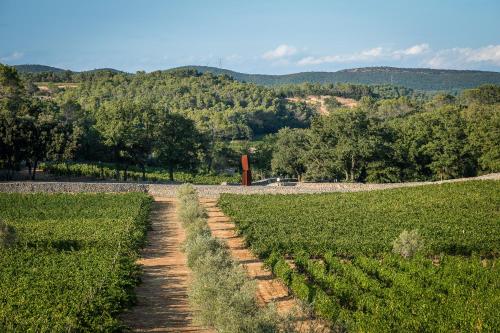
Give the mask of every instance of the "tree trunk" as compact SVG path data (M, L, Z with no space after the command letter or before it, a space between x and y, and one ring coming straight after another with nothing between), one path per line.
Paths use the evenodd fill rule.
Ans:
M353 154L351 157L351 181L354 182L354 177L355 163L355 159Z
M30 162L27 162L28 170L28 174L30 180L32 176L32 167Z
M37 166L38 164L38 160L35 160L33 167L31 179L34 181L35 179Z
M173 167L174 166L170 165L168 167L169 176L169 180L173 182L174 180L174 174Z
M146 181L145 170L145 165L141 165L142 171L142 181Z
M128 169L128 165L126 165L124 169L124 181L127 181L128 177L128 172L127 174Z
M212 167L213 159L211 158L209 158L207 162L208 169L208 173L211 173L212 171Z
M13 161L11 156L9 156L8 161L7 178L9 180L13 179L14 169Z

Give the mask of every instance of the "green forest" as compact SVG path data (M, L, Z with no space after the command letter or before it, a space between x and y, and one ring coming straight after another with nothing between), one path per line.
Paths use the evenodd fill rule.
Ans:
M395 85L421 91L438 91L442 90L455 91L471 88L487 83L500 84L500 73L485 71L463 70L452 70L417 68L375 67L355 68L342 70L334 72L304 72L280 75L250 74L214 67L202 66L182 66L168 71L176 71L182 69L195 70L201 73L209 72L215 75L227 75L238 81L268 86L276 86L301 84L306 83L329 84L345 83L371 85ZM121 72L114 69L98 69L87 71L77 72L41 65L16 65L16 69L24 75L35 81L63 82L75 82L92 73L103 71Z
M334 108L327 116L315 117L309 129L283 129L278 133L271 161L272 168L275 173L288 175L307 180L336 180L382 182L391 182L425 180L440 180L500 171L500 86L485 85L475 89L466 90L457 97L440 93L425 101L419 101L405 97L381 100L365 97L360 100L360 107L353 109Z
M190 68L167 71L127 73L110 70L91 71L78 74L75 86L63 88L48 84L48 89L42 90L35 83L41 79L34 74L19 74L14 67L0 65L0 163L4 178L12 178L16 171L26 166L33 180L40 164L62 163L68 165L74 162L113 165L116 171L114 178L127 181L129 172L142 173L142 179L146 179L146 171L154 168L163 170L173 181L177 172L212 175L239 170L239 155L250 152L255 178L277 175L294 177L300 180L331 181L392 182L466 177L500 170L500 86L486 85L463 91L458 94L417 92L409 88L387 85L326 84L310 83L272 87L240 82L226 75L199 72ZM293 102L286 98L309 95L326 95L352 98L360 101L357 108L344 108L332 98L328 104L328 115L320 115L314 106L303 102ZM56 72L57 75L75 75L67 72Z

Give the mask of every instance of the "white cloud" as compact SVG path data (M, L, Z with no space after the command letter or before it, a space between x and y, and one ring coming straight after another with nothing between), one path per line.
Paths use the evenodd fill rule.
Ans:
M320 56L318 57L308 56L298 60L297 64L302 66L307 65L317 65L327 63L331 63L354 62L358 61L367 62L383 59L389 60L392 59L399 59L421 55L426 53L431 49L427 43L422 43L410 47L406 49L397 50L393 50L379 46L359 52L349 54Z
M381 47L378 47L363 51L362 51L360 55L354 57L359 57L357 58L363 57L370 58L374 57L378 57L382 55L384 51L385 50Z
M280 45L276 48L277 49L271 50L263 54L262 57L263 58L267 60L273 60L291 56L297 53L297 49L295 47L284 44Z
M368 61L382 57L386 52L384 48L380 47L376 47L371 49L365 50L358 53L339 55L331 55L316 57L312 56L308 56L298 60L297 64L302 66L307 65L315 65L327 63L338 63L354 61Z
M301 59L296 63L299 65L316 65L325 63L342 62L342 57L340 56L335 56L331 56L314 57L312 56L305 57Z
M429 44L425 43L420 44L416 45L410 47L406 49L394 51L393 54L396 56L413 56L422 54L430 50Z
M472 48L454 48L441 50L433 54L431 58L427 59L425 63L432 68L466 68L472 65L493 65L500 66L500 45L491 45L474 49Z
M22 58L24 55L24 53L16 51L6 56L0 58L0 61L6 62L11 61L17 60Z
M297 60L295 64L299 66L310 66L331 63L389 63L397 65L398 60L402 64L412 64L418 66L427 66L433 68L465 69L478 68L484 68L490 66L500 66L500 45L492 45L476 48L455 48L436 50L431 49L430 45L426 43L422 43L411 46L407 48L397 49L388 48L380 46L352 53L344 54L335 54L318 56L308 55Z
M477 49L467 49L466 53L468 62L488 62L492 63L496 65L500 65L500 45L491 45Z

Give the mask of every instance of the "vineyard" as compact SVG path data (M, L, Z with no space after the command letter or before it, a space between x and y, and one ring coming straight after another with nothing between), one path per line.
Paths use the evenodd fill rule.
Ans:
M255 253L264 258L275 275L281 278L297 297L312 305L317 315L331 321L337 328L355 332L404 331L493 331L500 326L500 271L498 267L498 258L500 247L500 183L493 181L472 181L468 182L359 193L336 193L316 195L288 195L248 196L222 195L219 204L226 214L231 216ZM404 230L416 230L421 237L422 247L412 258L404 258L393 251L393 243Z
M41 169L54 175L64 177L88 177L93 179L110 180L124 180L123 173L117 173L115 166L109 163L46 163L41 165ZM223 182L234 183L239 183L241 179L240 175L197 174L182 172L175 172L174 177L175 181L184 183L201 184L218 185ZM169 177L168 171L157 167L145 167L144 180L154 182L169 182ZM127 180L139 181L143 180L143 173L141 169L136 167L130 167L127 171Z
M0 194L0 218L11 234L9 246L0 244L0 331L31 332L51 332L116 331L122 327L116 315L125 307L132 303L134 299L132 290L138 281L139 272L135 262L138 248L144 243L151 199L144 194L129 194Z

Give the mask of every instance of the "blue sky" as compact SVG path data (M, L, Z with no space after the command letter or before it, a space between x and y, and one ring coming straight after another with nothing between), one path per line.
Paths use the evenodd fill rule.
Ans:
M36 63L77 70L111 67L132 72L139 70L151 71L185 65L201 65L218 66L243 72L276 74L303 71L331 71L353 67L387 65L391 66L489 70L500 71L500 0L364 0L334 1L254 0L250 1L198 0L84 0L0 0L0 62L10 64Z

